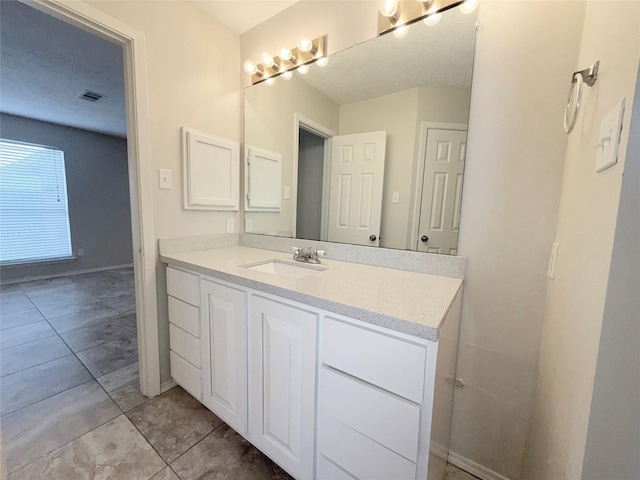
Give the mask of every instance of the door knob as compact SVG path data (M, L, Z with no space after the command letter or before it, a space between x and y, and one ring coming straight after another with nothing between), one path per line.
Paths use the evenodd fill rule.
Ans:
M429 239L428 236L424 235L422 237L421 235L421 240L423 243L427 243Z
M375 235L370 235L369 240L371 241L375 241L377 240L377 236Z

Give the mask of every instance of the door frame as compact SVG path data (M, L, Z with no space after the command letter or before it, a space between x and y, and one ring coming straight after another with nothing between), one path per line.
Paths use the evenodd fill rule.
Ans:
M423 121L420 125L420 131L418 143L418 151L416 159L416 168L414 168L415 174L411 191L413 199L411 206L410 221L406 247L408 250L417 251L417 238L419 226L420 214L423 193L424 175L426 160L426 145L429 129L464 131L468 131L468 124L456 123L434 122L429 122Z
M292 203L293 218L292 225L292 232L293 238L297 238L296 234L297 214L298 176L299 148L299 130L302 129L314 134L324 139L323 181L322 196L321 231L321 240L326 241L328 235L327 230L329 210L329 188L331 161L331 141L332 137L337 135L337 132L296 112L294 116L293 166L292 190L296 195L296 201Z
M133 251L138 342L140 388L143 395L151 397L160 394L160 366L156 280L157 251L153 219L153 171L151 159L148 117L146 39L143 33L113 17L83 2L74 0L20 0L26 4L111 42L123 47L129 181L132 223Z

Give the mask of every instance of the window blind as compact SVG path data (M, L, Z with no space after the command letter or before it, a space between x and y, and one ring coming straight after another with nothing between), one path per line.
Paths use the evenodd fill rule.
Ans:
M63 152L58 149L9 141L0 139L0 262L11 262L34 261L71 257L71 244L66 183Z

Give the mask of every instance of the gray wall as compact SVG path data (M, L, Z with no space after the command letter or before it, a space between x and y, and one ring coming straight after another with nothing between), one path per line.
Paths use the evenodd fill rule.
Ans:
M296 237L305 239L320 240L321 230L322 196L324 153L324 139L307 131L300 129L299 136L298 181L297 209L296 230Z
M77 256L78 249L84 249L85 255L70 263L2 268L0 275L3 282L28 277L54 275L66 272L133 263L127 151L126 139L0 113L0 136L6 139L52 146L62 149L64 153L67 182L69 212L73 253Z
M640 256L640 137L640 79L639 72L633 109L630 138L625 166L603 322L596 371L582 475L583 480L615 479L620 480L636 480L640 478L640 370Z

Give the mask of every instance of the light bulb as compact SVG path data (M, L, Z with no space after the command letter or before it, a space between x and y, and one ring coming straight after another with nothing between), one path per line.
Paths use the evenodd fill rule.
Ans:
M247 60L244 64L244 68L245 72L252 75L256 73L257 71L257 67L253 61L251 60Z
M288 80L292 78L292 73L289 69L289 71L284 72L281 76L284 80Z
M292 51L287 48L283 48L285 47L279 49L278 54L279 58L285 61L289 61L292 57Z
M263 63L265 67L269 68L273 66L274 62L273 58L269 53L265 52L261 55L262 63Z
M380 12L383 16L387 17L391 17L395 16L396 12L397 12L398 4L397 0L384 0L382 7L380 8Z
M468 14L472 12L477 8L479 0L466 0L461 4L460 5L460 9L462 13Z
M298 42L298 47L300 51L304 52L308 52L312 50L313 46L313 42L307 38L301 38Z
M297 70L299 73L304 75L304 74L308 73L309 69L309 65L307 64L303 64L297 68Z
M273 77L271 77L267 79L266 78L265 83L270 86L271 86L275 84L276 79Z
M432 14L425 18L423 21L426 25L431 27L437 25L440 21L442 17L442 13L435 13L437 14Z
M329 58L327 57L323 57L319 59L316 62L318 66L323 67L327 65L329 61Z
M406 37L409 31L409 27L407 25L403 25L393 30L393 34L396 38L400 39Z

